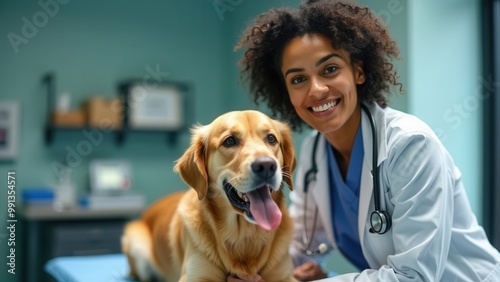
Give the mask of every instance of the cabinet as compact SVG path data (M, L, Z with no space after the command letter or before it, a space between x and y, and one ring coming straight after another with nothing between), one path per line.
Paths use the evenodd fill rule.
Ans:
M124 224L123 220L117 219L109 219L105 220L91 220L75 222L52 222L48 238L51 243L49 252L52 257L70 256L93 255L117 253L121 253L120 238L123 231Z
M119 96L123 102L121 117L123 120L123 126L112 130L99 128L103 133L111 133L115 135L115 140L117 144L122 144L125 140L127 135L133 132L152 133L159 133L167 135L167 140L173 143L177 140L177 136L179 132L184 131L194 122L193 99L193 88L189 83L181 82L163 81L156 83L152 86L137 79L131 79L119 83L117 89ZM55 125L52 120L52 114L55 113L56 96L55 75L52 71L42 76L42 82L45 86L47 99L47 119L44 134L46 144L51 144L54 140L57 133L65 133L69 134L80 133L85 130L93 130L97 129L86 126L71 127ZM155 111L161 113L163 112L157 107L162 104L154 101L148 101L142 104L153 105L152 110L138 111L138 102L143 101L149 97L161 97L161 89L175 89L179 95L174 99L166 100L166 109L163 113L170 111L175 112L175 116L171 114L160 115L157 121L154 115ZM132 90L134 86L142 86L143 92L138 95L133 95ZM142 112L146 118L136 118L137 112ZM137 120L142 121L142 127L133 124ZM170 116L175 118L174 122L168 119ZM162 125L162 117L167 118ZM175 101L174 105L170 104Z
M143 209L134 209L92 210L75 208L59 212L49 208L32 207L22 210L22 216L26 226L25 234L26 246L24 262L25 276L22 281L34 282L41 281L50 281L49 275L44 272L43 267L46 262L52 258L64 256L77 256L107 254L121 253L120 240L124 225L130 220L139 216Z

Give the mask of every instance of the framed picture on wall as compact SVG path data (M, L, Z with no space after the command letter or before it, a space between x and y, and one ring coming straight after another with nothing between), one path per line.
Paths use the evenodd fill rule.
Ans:
M134 85L130 90L130 95L128 96L129 114L129 127L133 129L147 129L170 130L178 130L184 125L183 116L183 100L180 91L176 87L165 85L149 88L139 85Z
M186 127L188 122L186 119L188 110L188 86L184 84L175 82L169 82L159 83L152 85L146 85L140 81L133 81L120 85L121 93L125 95L126 126L130 129L137 130L179 131Z
M0 160L12 160L16 158L18 153L19 142L20 122L20 103L17 101L0 101Z

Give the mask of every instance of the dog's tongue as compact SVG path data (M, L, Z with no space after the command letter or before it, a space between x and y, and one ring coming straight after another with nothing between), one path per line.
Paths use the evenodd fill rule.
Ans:
M246 194L249 199L250 205L250 210L258 226L267 231L273 230L279 226L282 218L282 214L279 208L275 202L271 197L269 189L267 185L260 188L251 192L247 192Z

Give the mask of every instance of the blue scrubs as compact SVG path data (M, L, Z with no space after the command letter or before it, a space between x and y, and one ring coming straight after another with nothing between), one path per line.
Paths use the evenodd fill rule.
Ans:
M345 181L344 181L335 158L333 149L327 141L328 162L330 173L330 195L332 206L332 221L335 238L338 248L347 259L360 270L370 268L362 253L359 236L358 227L359 196L362 166L364 152L363 145L362 131L360 126L356 136Z

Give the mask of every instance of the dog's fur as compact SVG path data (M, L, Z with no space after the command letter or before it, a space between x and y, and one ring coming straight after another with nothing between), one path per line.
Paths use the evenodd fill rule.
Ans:
M295 166L295 158L290 130L287 125L256 111L236 111L222 115L208 125L193 128L191 145L177 162L174 168L192 189L163 198L149 208L140 219L126 225L122 241L122 248L128 259L132 276L144 281L157 280L202 282L200 281L224 282L228 275L259 275L267 282L296 281L292 276L293 266L288 251L291 240L293 224L289 217L282 188L284 182L292 189L292 173ZM265 212L250 212L250 208L238 208L230 202L229 190L237 190L241 201L246 198L258 205L268 207L271 197L275 204L270 208L265 208ZM249 197L250 193L259 188L260 196ZM258 203L257 199L261 196L268 200L267 204Z

